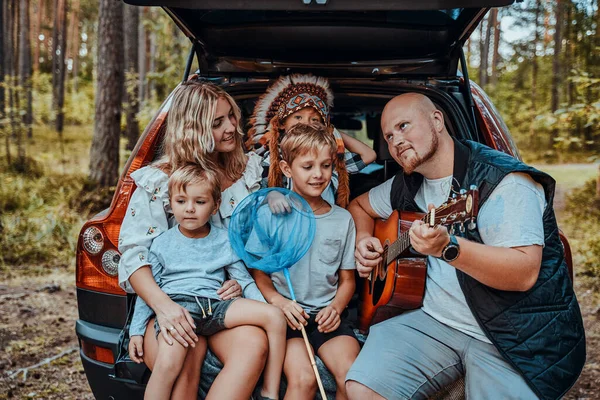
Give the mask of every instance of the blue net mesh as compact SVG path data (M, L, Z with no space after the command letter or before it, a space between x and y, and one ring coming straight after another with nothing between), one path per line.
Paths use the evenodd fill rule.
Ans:
M229 238L235 252L245 263L247 267L260 270L270 274L290 267L302 258L311 246L315 233L315 219L312 210L306 201L296 193L280 188L267 188L258 191L246 197L236 208L231 218L229 228ZM291 212L274 214L269 207L267 196L278 201L285 200L290 207Z

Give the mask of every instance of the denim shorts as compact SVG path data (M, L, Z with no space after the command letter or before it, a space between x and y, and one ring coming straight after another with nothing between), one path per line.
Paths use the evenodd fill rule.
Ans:
M223 300L219 300L189 295L178 294L168 295L174 302L187 309L191 315L196 325L195 334L202 336L211 336L227 328L224 321L227 310L236 299ZM157 319L155 319L154 325L156 338L160 332L160 327Z

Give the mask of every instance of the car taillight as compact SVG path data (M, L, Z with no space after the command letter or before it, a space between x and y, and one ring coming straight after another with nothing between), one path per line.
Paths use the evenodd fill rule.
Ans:
M90 290L122 295L125 293L118 284L118 267L120 256L115 244L118 239L120 224L116 223L111 223L110 220L99 223L90 222L83 227L78 246L77 256L76 287Z
M103 347L81 340L81 348L84 354L88 357L94 360L110 364L114 364L114 356L112 350L108 348Z

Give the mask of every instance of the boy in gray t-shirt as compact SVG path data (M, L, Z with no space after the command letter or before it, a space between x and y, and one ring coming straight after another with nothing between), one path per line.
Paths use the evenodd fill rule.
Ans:
M316 391L316 380L310 381L306 377L314 377L312 368L300 330L303 324L313 349L336 379L337 393L345 397L345 376L359 352L359 345L351 327L342 317L355 289L355 267L354 252L356 232L354 222L349 212L342 208L328 203L320 196L331 181L334 158L336 154L336 141L323 126L298 124L288 131L280 146L282 151L281 170L293 183L293 191L302 196L312 208L316 219L316 233L313 243L304 257L289 269L297 302L292 301L283 273L275 273L270 276L261 271L251 270L259 288L268 302L280 308L286 317L288 325L287 344L284 371L288 382L286 397L313 398Z
M175 393L183 398L196 397L200 377L199 370L207 348L207 337L223 330L243 325L250 325L262 328L266 333L269 345L261 394L262 399L277 399L286 347L285 333L286 329L285 320L280 310L264 302L246 268L233 251L226 231L213 226L209 222L210 217L217 212L221 198L221 191L217 174L198 165L188 165L174 171L170 176L168 186L170 205L178 224L153 240L148 259L156 283L169 298L186 309L193 320L193 326L199 340L190 348L172 339L172 344L166 339L177 332L177 326L160 326L157 319L154 324L155 337L142 338L147 328L147 323L153 312L141 297L137 299L130 327L129 355L134 362L150 361L152 373L146 389L146 399L149 393L158 398L169 398ZM237 299L221 300L216 293L226 278L226 271L244 287L244 294L254 299Z

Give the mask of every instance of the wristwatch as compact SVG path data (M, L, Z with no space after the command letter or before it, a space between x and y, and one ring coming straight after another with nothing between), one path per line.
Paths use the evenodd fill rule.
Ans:
M451 262L457 259L460 254L460 247L458 241L454 235L450 235L450 242L445 246L443 250L440 258L446 262Z

